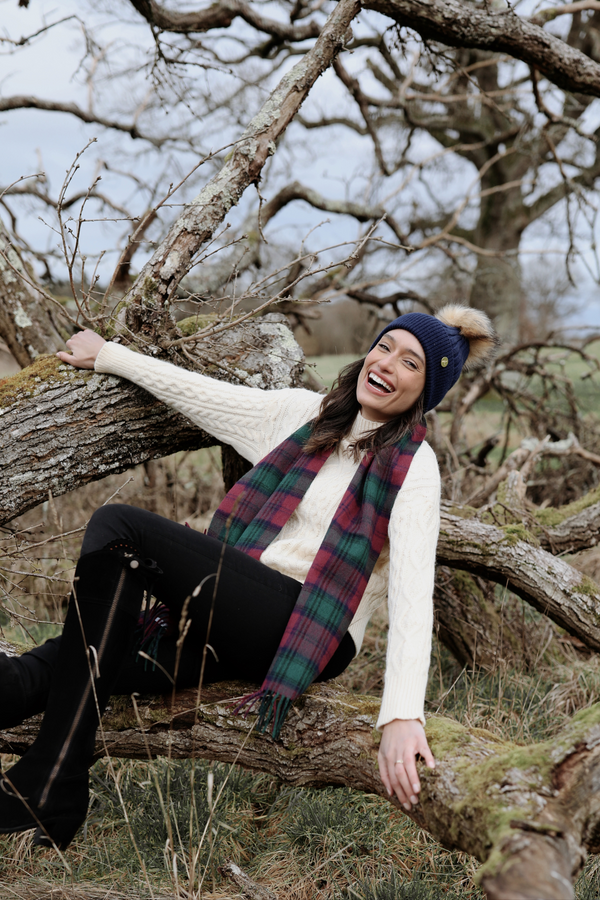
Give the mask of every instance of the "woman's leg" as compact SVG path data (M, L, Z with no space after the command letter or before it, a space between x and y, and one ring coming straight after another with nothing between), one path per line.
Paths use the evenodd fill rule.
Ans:
M20 656L10 657L0 652L0 730L10 728L20 724L26 719L45 710L60 643L60 638L54 638Z
M213 649L206 654L205 683L234 678L261 683L276 652L301 588L300 583L268 567L247 555L210 537L141 509L117 504L99 509L90 522L82 548L82 554L114 541L124 540L139 548L140 554L155 560L162 573L155 578L152 590L157 599L169 607L177 625L186 599L191 598L186 614L191 622L180 662L179 687L197 685L205 642ZM126 664L117 681L118 692L169 690L170 679L150 671L151 664L143 660ZM334 677L346 667L356 652L352 640L347 634L319 680ZM164 638L160 641L158 661L173 676L176 656L176 635L173 639ZM200 584L201 588L196 597L191 596Z
M131 548L106 549L84 555L79 560L43 722L35 741L18 763L0 778L0 833L21 831L38 826L36 842L66 847L86 817L88 801L88 768L92 761L97 725L111 693L124 657L131 652L137 620L147 583L148 561L142 560Z
M172 610L177 627L184 602L201 582L208 577L198 597L192 599L187 610L191 623L181 654L176 650L177 635L161 638L155 656L156 666L134 653L127 655L113 687L113 693L159 693L171 690L177 662L177 686L181 688L198 685L216 581L215 575L220 563L222 567L217 588L208 643L215 650L207 653L204 676L205 683L236 677L257 683L262 682L278 647L301 587L300 583L271 569L232 548L222 549L222 545L213 539L139 508L120 505L101 507L92 517L84 538L82 556L95 552L114 542L126 542L139 549L141 556L156 560L163 575L155 576L151 591ZM14 660L3 657L5 671L1 669L3 688L0 704L0 728L7 728L45 709L61 639L56 638ZM347 634L317 681L335 677L345 669L355 655L355 646Z

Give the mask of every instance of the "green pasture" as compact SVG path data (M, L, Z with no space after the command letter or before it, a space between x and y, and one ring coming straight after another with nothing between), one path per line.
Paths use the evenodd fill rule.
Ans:
M557 386L561 385L565 379L570 379L573 383L574 390L583 412L598 412L600 405L600 339L587 347L585 353L591 358L591 363L584 361L580 355L560 348L549 348L541 350L539 357L556 381ZM324 386L329 389L341 368L359 358L358 355L345 354L343 355L328 355L306 358L306 365ZM526 382L530 384L533 391L540 391L541 383L539 376L534 375L533 366L530 374L510 377L516 387L521 386ZM491 394L480 400L478 406L492 411L501 410L502 404L498 397ZM533 362L534 356L530 351L527 358ZM598 364L597 370L594 363Z

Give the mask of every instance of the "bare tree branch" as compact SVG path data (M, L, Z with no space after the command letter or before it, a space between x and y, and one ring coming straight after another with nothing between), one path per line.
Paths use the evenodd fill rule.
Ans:
M0 219L0 336L4 341L15 359L22 367L27 366L41 354L54 352L62 345L67 334L56 320L56 315L51 313L41 296L32 286L27 275L25 266L16 248L10 242Z
M321 30L321 26L313 20L299 25L291 25L259 15L250 5L238 0L222 0L209 6L205 9L181 13L169 10L153 0L130 0L132 5L148 22L158 30L184 34L202 33L213 29L229 27L236 17L240 17L258 31L268 34L280 41L298 42L317 37Z
M471 48L507 54L534 66L556 85L566 90L600 96L600 65L583 53L543 30L540 26L518 16L511 7L499 10L463 3L458 0L366 0L365 7L379 12L391 18L401 26L412 28L427 39L439 41L449 46Z
M314 45L281 81L235 145L230 157L217 175L212 178L194 201L187 206L142 271L121 307L117 328L124 334L140 331L139 315L142 306L153 306L164 314L154 317L154 330L166 329L165 337L169 338L172 328L167 321L169 304L181 279L192 267L194 257L239 199L249 184L257 181L267 160L275 152L275 142L284 132L318 77L331 63L342 47L350 24L360 9L359 0L340 0L327 21Z
M86 123L97 124L107 128L129 134L131 138L145 140L157 147L162 146L172 138L159 138L153 135L144 133L139 130L136 123L129 125L105 118L94 113L88 112L74 103L63 103L45 100L36 97L23 95L16 95L12 97L0 98L0 112L18 109L34 109L66 113L74 116Z
M600 622L598 616L598 605L600 601L600 587L561 559L542 549L536 536L521 524L493 525L485 523L471 514L461 514L461 510L445 507L442 512L442 521L437 555L439 563L471 572L506 586L592 649L600 650Z

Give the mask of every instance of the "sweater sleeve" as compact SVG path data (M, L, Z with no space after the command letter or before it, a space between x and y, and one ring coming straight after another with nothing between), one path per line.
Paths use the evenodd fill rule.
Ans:
M208 432L221 442L231 445L254 465L290 434L315 415L322 398L313 392L301 389L285 389L269 391L223 382L138 353L113 342L108 342L102 347L95 364L96 372L121 376L140 386Z
M395 501L389 523L390 559L388 594L389 629L384 691L377 727L381 728L394 719L419 719L424 723L424 702L430 660L433 619L433 594L436 552L440 523L440 475L435 455L429 444L423 443L414 458L403 486Z

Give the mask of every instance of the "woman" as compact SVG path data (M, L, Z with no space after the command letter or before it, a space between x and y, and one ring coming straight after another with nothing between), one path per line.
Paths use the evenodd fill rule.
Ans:
M448 306L435 317L414 312L391 322L377 338L365 360L349 365L325 399L305 390L264 391L226 384L140 355L86 330L74 336L57 356L68 364L129 378L250 459L255 467L228 493L205 536L138 508L112 504L95 512L86 531L62 636L16 659L0 658L0 728L46 709L35 744L0 780L0 833L37 828L35 842L66 847L87 816L88 778L98 719L112 693L169 691L172 676L180 687L235 677L255 682L262 687L239 705L258 710L258 727L278 735L291 702L313 681L338 676L359 650L369 616L388 597L390 621L385 686L378 726L382 732L378 761L383 782L408 811L418 800L417 756L435 766L425 735L423 705L430 654L434 565L439 522L439 473L433 452L424 441L423 413L435 407L457 380L464 365L486 358L496 342L487 316L465 307ZM155 667L135 656L135 632L145 591L151 592L186 633L179 658L176 633L154 642Z

